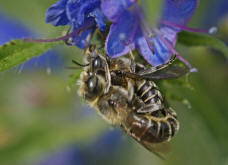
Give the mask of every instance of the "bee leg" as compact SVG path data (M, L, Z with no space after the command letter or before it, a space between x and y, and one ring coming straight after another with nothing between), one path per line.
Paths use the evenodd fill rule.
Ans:
M169 114L174 117L176 118L177 116L176 112L170 107L167 109Z
M152 113L158 111L159 111L165 107L161 104L148 104L150 105L146 105L136 111L139 113Z
M111 86L111 78L109 70L107 74L106 72L106 76L107 84L104 89L104 94L107 94Z
M128 81L128 100L129 104L133 99L134 93L134 88L132 83L130 82L132 81Z
M131 70L131 72L135 73L136 63L135 62L135 58L131 49L130 50L129 54L130 56L131 62L130 66Z
M105 41L106 36L102 33L98 26L96 26L96 27L98 34L103 41Z
M176 55L172 56L170 60L166 63L160 66L156 67L158 69L156 70L161 70L167 67L172 64L175 60L176 59Z
M92 37L92 35L94 32L94 30L87 36L86 41L85 48L84 49L84 53L86 53L88 46L89 48L89 43Z
M174 62L176 58L175 54L168 62L162 65L154 67L153 66L147 69L140 71L139 74L140 75L150 74L156 72L156 71L164 69Z
M105 74L105 78L107 82L107 83L104 89L104 94L107 94L111 86L111 76L108 64L106 58L102 56L99 57L103 60L105 67L104 65Z

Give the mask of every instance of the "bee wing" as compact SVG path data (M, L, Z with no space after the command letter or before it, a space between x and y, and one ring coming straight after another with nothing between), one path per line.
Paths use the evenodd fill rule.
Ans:
M145 74L139 75L145 79L173 79L181 77L187 74L188 72L189 74L189 69L185 67L181 66L173 65L171 65L163 69L156 71L152 73Z
M160 158L160 159L165 160L165 155L170 152L170 146L167 142L157 143L151 143L137 139L134 135L134 134L129 133L125 128L121 126L121 127L125 133L129 135L136 141L149 151L151 152Z
M170 146L169 144L165 142L161 143L152 143L144 142L136 140L139 143L146 148L146 149L154 154L160 158L160 159L165 160L165 156L170 152Z
M187 67L177 66L170 66L168 67L151 73L141 74L140 74L128 72L122 72L121 74L125 75L126 77L138 80L144 79L151 80L169 79L173 79L181 77L189 73L189 69L185 68Z

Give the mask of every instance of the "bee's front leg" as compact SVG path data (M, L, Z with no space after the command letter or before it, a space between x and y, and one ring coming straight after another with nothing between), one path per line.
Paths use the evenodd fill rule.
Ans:
M135 58L131 49L129 53L130 55L131 62L130 66L131 72L135 73L136 63L135 62Z
M108 93L111 86L111 76L109 68L109 66L105 57L101 56L100 56L103 60L104 64L105 78L107 82L107 83L104 89L104 94L107 94Z

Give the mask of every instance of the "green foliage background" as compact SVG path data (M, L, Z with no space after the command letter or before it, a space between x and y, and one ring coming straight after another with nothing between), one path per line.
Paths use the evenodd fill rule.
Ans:
M78 144L82 147L91 144L105 132L109 131L109 125L99 116L95 113L88 115L83 114L83 104L81 98L77 96L77 86L73 86L69 92L68 87L73 85L72 81L78 74L77 72L69 82L69 75L75 72L63 68L59 72L54 72L50 75L44 70L23 71L18 73L18 69L13 69L0 73L0 164L5 165L9 165L32 164L41 159L45 156L67 145ZM123 135L123 140L126 144L119 148L117 153L113 158L109 160L110 164L130 164L135 165L139 164L146 165L152 164L171 165L204 165L226 165L228 162L228 133L227 129L228 121L228 98L227 94L228 90L228 68L226 56L226 50L221 53L208 48L200 46L194 47L178 44L177 48L181 53L194 67L198 68L198 72L190 74L190 76L177 81L173 80L160 82L161 87L169 99L170 104L177 112L180 121L181 127L179 132L171 142L171 152L164 162L147 151L129 138ZM45 24L45 12L48 7L56 1L52 0L20 0L20 5L16 5L17 1L0 0L0 7L10 16L15 17L31 28L37 30L45 37L53 37L61 35L64 28L58 28ZM76 48L71 48L63 45L57 48L66 61L66 65L70 65L71 58L81 61L84 53ZM189 26L198 27L201 18L206 12L206 6L210 1L202 0L195 17ZM218 34L218 37L223 35L223 39L227 40L228 28L223 27L228 24L228 17L220 22L221 30ZM147 2L152 13L160 7L154 7L161 1L154 1L153 6L149 0ZM221 48L221 43L220 45L214 48Z

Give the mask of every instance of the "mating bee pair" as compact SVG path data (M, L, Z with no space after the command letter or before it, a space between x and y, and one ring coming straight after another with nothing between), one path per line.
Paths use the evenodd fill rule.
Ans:
M84 71L81 73L79 83L80 85L79 94L88 101L91 106L96 108L97 112L107 121L114 125L120 126L123 130L146 148L156 154L158 154L153 147L156 144L169 141L179 129L179 123L175 111L170 107L165 104L165 100L156 84L152 81L155 79L159 79L176 78L186 74L187 71L181 67L169 65L172 61L162 66L158 67L145 68L144 66L130 58L122 57L113 59L105 55L98 53L98 52L93 44L87 49L85 59ZM76 61L75 63L79 65Z

